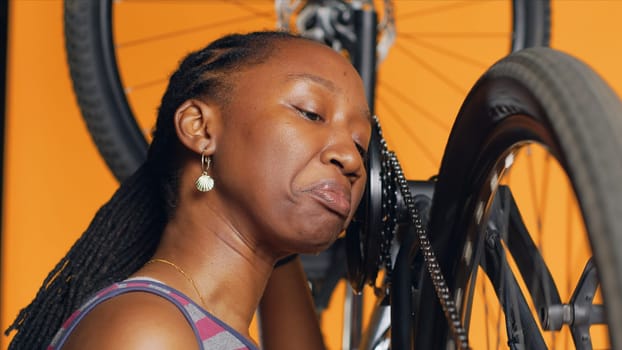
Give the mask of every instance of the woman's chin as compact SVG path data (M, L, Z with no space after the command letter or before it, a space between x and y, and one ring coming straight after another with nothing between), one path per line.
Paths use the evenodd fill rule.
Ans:
M321 234L316 234L312 236L307 235L299 245L299 253L306 254L317 254L329 248L336 240L339 236L342 230L334 231Z

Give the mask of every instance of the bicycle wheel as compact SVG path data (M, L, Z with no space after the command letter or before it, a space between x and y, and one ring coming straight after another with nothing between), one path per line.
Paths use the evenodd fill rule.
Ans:
M77 99L88 128L100 152L115 176L124 180L144 159L154 116L168 77L180 57L225 33L275 28L274 0L209 1L65 0L65 32L68 61ZM395 143L400 139L409 140L402 147L394 147L407 164L416 164L415 159L423 159L422 166L409 170L412 175L423 174L427 177L437 171L440 159L435 150L443 148L455 111L474 80L493 62L514 48L549 44L549 2L520 0L491 2L455 1L397 1L393 12L399 29L394 49L385 60L378 79L377 111L383 121L400 130L389 141ZM434 146L422 144L419 129L434 134ZM447 29L448 23L461 23L460 30ZM495 13L484 21L479 20L481 13ZM409 66L408 75L399 67ZM399 117L404 115L413 115L407 120ZM383 8L378 0L378 11Z
M497 348L505 345L513 349L576 348L620 348L622 344L622 257L618 252L622 239L622 185L619 180L622 175L622 105L618 97L589 67L569 55L548 48L532 48L513 54L497 63L479 80L466 99L449 139L435 191L430 220L430 235L442 269L473 348ZM445 316L439 310L430 280L426 279L421 290L422 296L414 333L416 345L422 348L440 348L450 339Z

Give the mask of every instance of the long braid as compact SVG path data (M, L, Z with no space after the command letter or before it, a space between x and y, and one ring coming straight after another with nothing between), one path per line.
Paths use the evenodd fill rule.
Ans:
M61 322L93 292L104 287L117 279L126 277L135 270L131 264L122 264L126 267L117 271L107 271L115 260L134 260L139 264L144 262L154 252L164 221L158 218L163 218L161 202L155 189L156 184L146 176L146 167L142 167L119 188L110 201L99 210L87 230L74 244L67 254L48 275L32 303L20 312L13 324L8 328L7 333L14 329L19 330L9 348L20 349L24 348L33 349L43 348L50 340L59 327ZM139 212L134 212L130 217L126 214L138 205L148 206ZM120 250L131 250L135 254L122 256L115 253ZM156 238L145 244L144 240L147 236Z
M179 144L173 124L173 114L180 104L191 98L210 98L222 104L227 104L228 74L247 66L260 63L268 57L275 42L298 37L282 32L257 32L248 34L236 34L223 37L204 48L187 56L170 78L169 84L161 102L152 143L149 150L147 160L131 177L124 181L108 202L99 209L87 229L48 275L31 303L19 312L17 317L5 332L6 336L13 330L17 331L8 349L43 349L48 345L64 320L99 289L126 278L140 268L155 252L168 217L174 212L177 199L177 186L179 163Z

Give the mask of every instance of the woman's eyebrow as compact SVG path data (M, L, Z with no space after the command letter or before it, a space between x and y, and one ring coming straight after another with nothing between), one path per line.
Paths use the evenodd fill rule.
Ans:
M316 75L308 73L291 73L287 75L286 80L297 80L310 81L318 84L324 87L334 93L340 90L332 81Z
M331 92L334 93L340 90L333 82L322 77L313 74L307 73L288 73L286 79L287 80L296 80L311 81L325 87L327 89ZM373 120L372 116L370 112L367 108L363 108L361 112L363 118L367 120L369 123L373 124Z

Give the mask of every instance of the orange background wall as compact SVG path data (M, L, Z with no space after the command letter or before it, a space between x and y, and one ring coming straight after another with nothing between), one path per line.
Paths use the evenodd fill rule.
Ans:
M3 331L21 308L30 301L47 273L84 229L99 206L108 199L117 184L96 151L84 127L72 92L65 59L62 26L62 0L12 0L10 6L9 51L6 142L3 225L2 230L2 270L0 316L0 325ZM621 32L622 1L553 0L553 31L552 46L574 54L593 66L622 95L622 41L618 39ZM326 330L330 335L331 348L338 348L338 333L327 324ZM405 140L392 138L391 145L397 150ZM399 126L392 126L384 129L385 136L389 134ZM340 316L335 315L329 321L338 325ZM6 348L7 340L3 336L0 346ZM446 24L460 28L460 22Z

